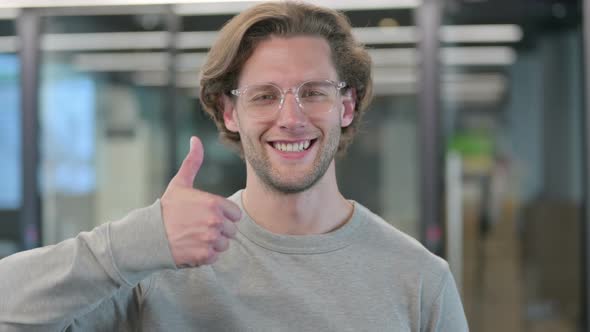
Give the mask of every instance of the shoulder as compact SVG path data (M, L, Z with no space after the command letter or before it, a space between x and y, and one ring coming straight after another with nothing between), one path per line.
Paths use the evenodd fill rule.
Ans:
M389 223L360 204L355 203L355 217L360 218L353 251L362 258L367 277L375 284L382 285L383 292L391 291L391 295L396 297L400 303L414 303L419 300L421 310L429 311L436 300L445 289L454 290L455 286L448 264L445 260L433 254L418 241L410 236L402 232Z
M431 282L441 282L446 276L449 269L446 261L432 253L422 245L419 241L397 229L391 224L362 205L355 202L355 210L356 217L361 218L363 227L359 230L358 246L374 257L379 257L385 265L394 268L398 271L402 270L407 276L430 279Z

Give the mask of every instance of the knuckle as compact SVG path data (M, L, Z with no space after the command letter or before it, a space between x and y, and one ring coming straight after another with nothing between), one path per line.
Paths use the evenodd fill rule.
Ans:
M213 250L212 246L208 245L209 246L204 247L202 251L203 258L206 259L210 257L215 251Z
M208 219L207 225L210 227L215 228L219 227L223 222L223 220L220 216L216 215L214 215Z
M184 164L185 162L187 166L192 167L197 162L196 158L195 158L191 155L187 155L184 159Z
M218 209L219 204L218 200L215 196L211 195L207 197L206 203L207 207L212 210L214 210Z
M224 237L221 237L217 239L213 246L213 248L217 250L221 249L225 246Z
M217 239L219 235L218 232L213 231L209 231L204 234L204 238L205 242L210 244L215 242Z

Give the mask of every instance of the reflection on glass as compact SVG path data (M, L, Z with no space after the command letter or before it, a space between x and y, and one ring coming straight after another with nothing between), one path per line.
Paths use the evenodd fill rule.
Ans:
M21 135L22 137L20 110L21 97L20 90L20 63L16 48L15 11L4 11L0 10L0 258L7 256L21 249L23 245L23 236L20 226L20 213L22 209L22 186Z
M46 80L41 92L41 102L43 106L40 117L43 129L40 148L44 153L43 176L43 192L53 192L74 195L86 195L96 190L96 174L94 162L95 152L95 132L96 122L95 117L96 91L94 83L89 75L77 74L61 74L58 78Z
M0 210L15 209L20 208L21 202L21 153L20 134L21 136L19 111L20 105L20 101L18 73L19 63L17 56L13 54L0 54L0 98L2 105L0 108L0 154L2 161L0 164Z

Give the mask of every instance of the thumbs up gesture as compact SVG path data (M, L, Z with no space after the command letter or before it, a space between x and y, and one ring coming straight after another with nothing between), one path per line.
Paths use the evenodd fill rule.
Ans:
M220 253L228 249L230 239L234 238L237 231L235 224L241 217L241 210L236 204L223 197L202 191L193 188L193 183L203 161L204 153L202 143L198 138L193 136L190 142L190 150L177 173L170 182L160 201L164 223L169 243L174 260L178 267L197 266L211 264L217 260Z

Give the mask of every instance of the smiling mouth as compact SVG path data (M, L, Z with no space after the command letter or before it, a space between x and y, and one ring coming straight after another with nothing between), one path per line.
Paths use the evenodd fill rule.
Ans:
M282 142L278 141L269 143L273 148L279 151L284 152L302 152L307 150L315 143L316 139L310 140L304 140L296 142Z

